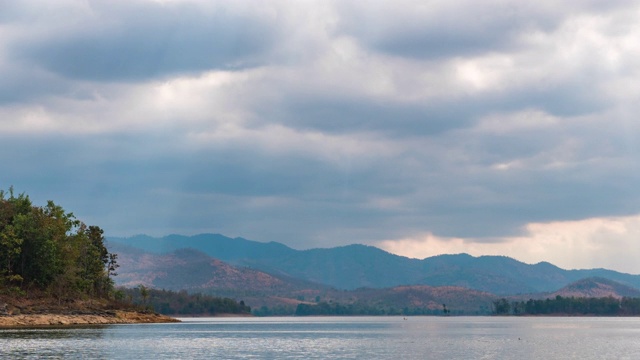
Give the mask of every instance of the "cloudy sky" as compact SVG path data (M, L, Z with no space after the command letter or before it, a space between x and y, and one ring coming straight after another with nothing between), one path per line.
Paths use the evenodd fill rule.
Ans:
M419 258L445 253L502 254L530 263L549 261L565 268L605 267L640 274L640 69L640 1L573 0L524 2L516 0L279 1L0 0L0 187L27 193L37 205L52 199L87 223L101 226L109 236L218 233L261 241L278 241L298 249L362 243L378 246L394 253Z

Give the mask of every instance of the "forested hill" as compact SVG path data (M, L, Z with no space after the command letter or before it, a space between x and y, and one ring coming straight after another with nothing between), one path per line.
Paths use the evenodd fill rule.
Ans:
M0 190L0 294L4 297L22 297L34 294L52 296L60 302L67 299L96 298L110 298L113 294L113 276L117 267L116 255L108 252L102 230L99 226L88 226L51 200L44 206L35 206L26 194L15 195L11 187L8 192Z
M354 289L363 287L382 288L404 285L457 286L503 295L547 292L554 291L580 279L596 276L616 281L640 289L640 276L621 273L604 269L580 270L565 270L546 262L531 265L503 256L487 256L475 257L465 254L435 256L421 260L394 255L372 246L356 245L325 249L295 250L277 242L264 243L238 238L234 239L217 234L202 234L191 237L176 235L159 238L152 238L144 235L127 238L109 238L109 242L125 244L158 253L168 252L182 248L196 249L214 258L239 266L245 266L273 274L282 275L328 285L341 289Z

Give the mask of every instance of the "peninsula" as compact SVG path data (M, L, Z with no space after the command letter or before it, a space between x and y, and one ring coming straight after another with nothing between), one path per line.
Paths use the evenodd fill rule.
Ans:
M34 206L26 194L15 195L12 187L8 192L0 189L0 327L15 326L106 324L173 322L178 320L133 306L127 303L121 292L115 291L113 278L119 266L117 262L117 254L108 252L102 230L99 226L88 226L50 200L45 207Z

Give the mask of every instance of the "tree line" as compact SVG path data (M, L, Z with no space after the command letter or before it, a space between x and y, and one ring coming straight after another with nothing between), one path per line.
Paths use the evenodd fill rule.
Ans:
M127 288L118 289L117 294L118 298L165 315L177 315L210 316L220 314L251 314L251 308L245 305L244 301L239 302L233 299L200 294L190 294L184 290L178 292L167 290L150 289L144 286L139 287L126 289Z
M635 298L625 297L621 298L607 297L594 298L580 297L563 297L558 295L553 299L542 299L523 301L516 301L510 302L505 298L498 299L493 302L494 314L499 315L575 315L610 316L635 316L640 315L640 298Z
M109 297L113 295L113 282L112 277L116 275L117 263L117 254L109 253L106 247L102 229L97 226L88 226L79 220L74 215L52 201L48 201L46 206L35 206L24 192L16 196L12 186L8 191L0 190L0 292L10 295L28 295L35 292L55 297L59 300L83 297Z
M451 314L451 310L444 304L442 309L433 309L424 307L416 308L411 308L407 307L401 308L396 308L391 306L373 305L369 305L362 303L347 304L345 305L335 302L330 303L324 302L320 302L316 304L301 303L297 305L294 315L299 316L324 316L329 315L341 316L364 315L368 316L401 315L407 316L416 315L447 315ZM453 312L457 315L461 315L463 313Z

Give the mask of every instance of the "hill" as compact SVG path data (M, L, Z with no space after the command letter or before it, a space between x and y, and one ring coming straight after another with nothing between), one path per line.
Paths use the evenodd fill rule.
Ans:
M611 297L618 298L629 297L640 298L640 290L625 285L618 282L603 278L597 277L591 277L574 282L548 295L548 297L555 298L556 296L567 297L585 297L589 298L594 297Z
M233 239L217 234L203 234L190 237L175 235L159 238L153 238L142 235L129 238L108 238L110 245L124 244L159 254L185 248L196 249L209 256L239 267L247 267L274 275L296 278L341 289L352 290L363 287L386 288L404 285L457 286L504 296L516 294L551 292L578 280L595 276L619 282L630 287L640 288L640 276L621 273L604 269L578 270L565 270L546 262L531 265L503 256L485 256L475 257L465 254L435 256L421 260L391 254L375 247L362 245L352 245L327 249L295 250L277 242L263 243L240 238Z
M178 291L185 290L191 293L211 294L245 300L251 307L270 306L286 303L295 305L303 298L313 298L330 288L328 286L314 283L281 275L274 275L250 268L234 266L209 256L200 251L192 249L180 249L164 254L152 253L128 246L112 243L110 250L119 254L120 271L116 280L118 286L133 287L143 285L152 288Z

